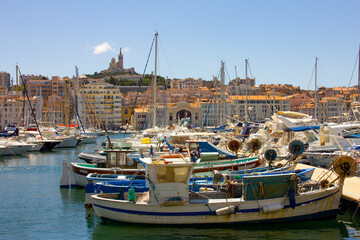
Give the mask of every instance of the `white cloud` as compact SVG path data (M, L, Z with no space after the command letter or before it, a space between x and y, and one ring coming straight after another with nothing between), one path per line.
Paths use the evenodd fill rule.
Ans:
M115 51L108 42L103 42L103 43L99 45L94 47L94 54L98 54L103 53L110 51L114 51L113 52Z
M130 49L130 47L126 46L128 47L123 48L122 51L124 53L128 52Z

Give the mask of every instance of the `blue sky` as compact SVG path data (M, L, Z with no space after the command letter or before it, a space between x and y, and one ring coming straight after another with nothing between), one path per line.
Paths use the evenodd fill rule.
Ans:
M359 13L360 1L309 0L297 1L289 0L205 1L161 1L157 0L147 1L114 1L76 0L50 1L0 0L0 71L7 71L14 77L16 62L23 74L41 74L47 76L74 76L76 64L81 74L99 72L107 67L112 57L116 58L120 47L124 49L124 68L134 67L138 73L142 73L155 31L159 31L158 70L159 75L175 78L200 77L206 80L219 75L220 61L224 59L227 72L227 80L235 78L235 65L240 78L245 76L245 58L249 59L252 76L256 78L256 84L286 83L306 89L314 89L314 77L311 78L314 66L315 57L319 57L318 68L318 86L351 86L357 84L357 68L351 81L352 72L357 59L360 41ZM150 73L154 67L154 56L153 54L146 72ZM95 47L102 44L109 47L95 53Z

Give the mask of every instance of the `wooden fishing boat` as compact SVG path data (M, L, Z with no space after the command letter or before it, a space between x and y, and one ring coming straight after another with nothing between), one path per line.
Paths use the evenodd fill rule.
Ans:
M107 152L106 163L91 164L81 163L71 163L63 162L63 173L60 185L63 187L76 185L85 187L87 182L86 177L89 173L108 174L133 175L145 175L145 168L143 163L137 158L130 158L126 155L132 151L126 150L114 150ZM223 171L227 170L231 171L235 171L254 168L262 165L264 162L257 157L246 158L205 162L201 162L194 168L194 173L200 173L211 172L214 170ZM183 157L176 156L170 160L173 161L179 159L189 159L188 155ZM159 159L171 159L165 157L159 156ZM70 175L70 181L68 180Z
M149 191L149 186L146 181L145 176L138 175L136 176L122 175L90 174L85 178L87 179L85 203L85 207L92 207L91 196L100 193L119 193L121 199L124 199L124 193L129 191L131 187L137 192L144 192ZM254 168L258 170L249 172L241 171L239 173L221 174L221 182L224 182L224 178L231 179L237 181L245 176L254 175L282 174L295 173L299 182L305 182L309 180L314 172L314 168L301 169L297 170L288 170L290 166L278 169L260 168ZM201 176L191 177L189 184L189 190L196 192L213 189L211 190L217 189L222 186L217 179L218 176L215 173L215 177Z
M242 177L241 182L227 182L229 187L218 191L189 192L188 187L192 171L199 162L191 162L178 160L166 161L146 162L147 169L146 176L149 186L149 191L145 193L138 193L130 192L123 197L127 200L121 200L118 193L114 194L100 194L91 196L95 212L100 218L116 221L143 224L172 224L176 225L183 224L257 223L289 221L310 220L335 217L338 211L344 178L348 176L353 176L358 170L357 160L348 155L340 155L334 160L333 169L339 176L335 179L327 179L331 181L306 183L299 186L295 173L286 174L246 176Z

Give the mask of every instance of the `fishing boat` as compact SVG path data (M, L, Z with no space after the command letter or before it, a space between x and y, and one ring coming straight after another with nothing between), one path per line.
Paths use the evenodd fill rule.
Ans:
M65 159L63 162L63 171L60 183L61 188L75 185L85 187L87 182L85 177L90 173L109 174L132 175L136 174L141 175L145 175L145 169L143 163L139 159L141 158L141 154L135 154L133 157L134 152L130 149L115 149L107 151L106 162L100 162L96 164L76 163L68 163ZM266 165L264 159L274 161L276 158L276 149L265 149L263 153L253 150L254 155L249 155L248 157L236 158L236 155L224 150L218 154L229 158L214 160L210 157L210 161L202 161L194 168L194 174L211 175L214 170L221 171L237 171L255 168ZM177 153L154 155L148 158L155 160L168 160L191 158L191 155L196 155L197 159L202 155L199 150L202 143L205 146L212 146L211 144L207 144L203 141L196 142L192 141L189 141L187 146L188 152L187 154ZM295 141L295 140L289 143L289 152L293 155L289 160L294 160L304 151L304 144L300 141ZM234 147L230 140L230 144L234 150L238 149L238 146ZM257 144L253 143L253 149L257 149ZM208 150L213 151L214 148L208 148L205 152ZM264 155L264 157L259 157L260 155ZM271 152L271 154L266 153Z
M192 225L197 224L251 223L295 221L334 218L337 214L342 192L342 188L345 177L354 175L358 170L357 160L348 155L338 155L333 164L333 171L339 175L336 179L328 179L327 181L298 184L296 173L272 175L243 176L240 181L228 181L229 187L225 190L194 192L190 192L188 187L192 172L199 161L194 162L182 161L166 161L146 162L146 176L149 186L149 191L144 193L136 193L132 191L124 195L124 200L120 199L119 194L98 194L91 197L95 212L100 218L116 221L143 224L160 224L173 225L188 224Z
M64 159L63 166L63 172L60 184L63 187L76 185L85 187L87 182L86 177L89 173L110 174L132 175L136 174L141 175L145 175L145 169L143 163L139 162L137 158L128 158L126 155L131 152L124 150L107 151L107 159L105 163L90 164L82 163L68 163ZM194 170L195 173L200 173L211 172L215 170L223 171L228 170L236 171L238 170L255 168L262 165L263 161L257 157L252 157L248 158L245 158L229 160L223 160L211 162L202 162L198 164ZM164 154L163 156L159 156L159 159L169 159L173 160L177 159L190 158L187 156L181 156L178 154ZM70 181L68 180L70 175Z
M162 152L158 152L154 151L153 155L163 155L172 151L183 154L187 154L186 148L191 144L196 144L199 148L202 161L217 161L221 159L234 159L238 158L235 153L229 152L228 150L220 148L209 142L205 140L186 140L184 145L180 148L181 147L177 147L176 151L164 137L164 143L154 143L154 146L160 145L158 149L162 149ZM126 142L111 142L111 149L107 144L103 149L98 151L98 153L87 153L81 152L78 157L88 163L106 162L106 152L111 151L115 149L131 149L134 151L129 157L134 158L138 158L142 155L148 155L149 149L153 145L149 145L149 147L145 152Z
M144 176L113 175L89 174L86 178L88 182L86 188L85 207L92 207L91 196L100 193L117 193L121 194L121 199L124 199L124 193L129 191L130 188L133 188L135 192L144 192L149 191L149 186L146 181ZM225 178L236 180L243 178L244 176L255 175L278 174L296 173L299 183L308 181L311 177L314 171L314 168L292 170L288 171L290 166L279 169L260 168L255 171L250 171L248 172L244 171L221 174L220 177L218 172L214 173L214 177L202 176L197 176L190 179L189 186L189 190L195 192L212 190L221 188ZM220 181L217 179L221 177Z

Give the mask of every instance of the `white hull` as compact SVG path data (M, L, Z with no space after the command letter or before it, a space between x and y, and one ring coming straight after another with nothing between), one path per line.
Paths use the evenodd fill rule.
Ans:
M73 173L74 175L76 186L80 186L85 187L87 183L86 176L75 173Z
M89 137L81 138L81 142L80 142L81 144L96 143L97 139L97 136L87 136Z
M58 145L57 144L56 148L67 148L76 147L76 146L78 142L77 138L75 137L67 137L69 138L64 138L60 139L63 141Z
M332 187L325 191L317 192L310 192L296 196L296 205L294 209L290 206L288 198L278 198L255 201L257 200L245 201L239 198L229 199L211 199L206 203L202 200L193 200L199 203L194 202L176 206L165 206L158 204L137 203L135 204L128 201L103 198L99 195L91 196L96 214L103 219L110 219L114 221L147 224L205 224L228 223L252 223L267 222L290 221L333 217L336 216L341 196L341 191L339 187ZM214 211L230 206L234 206L239 208L233 213L222 215L216 215ZM264 212L264 206L280 206L284 207L281 209L274 209L270 212Z
M36 144L35 143L31 144L31 146L28 151L31 152L35 152L40 151L40 150L43 146L44 145L40 143Z
M105 162L106 160L106 156L101 155L97 154L81 153L77 156L81 159L87 162L94 162L92 163L101 162Z
M1 155L5 156L8 155L19 155L23 154L29 150L31 146L32 145L10 145L5 147L7 148L2 152L1 151Z

